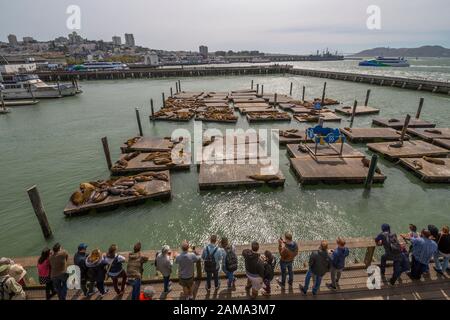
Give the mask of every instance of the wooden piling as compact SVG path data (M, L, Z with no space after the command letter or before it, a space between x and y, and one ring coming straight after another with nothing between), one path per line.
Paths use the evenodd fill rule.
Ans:
M171 86L170 89L170 97L173 98L173 90Z
M326 91L326 87L327 83L325 81L324 83L322 97L321 102L321 106L325 105L324 104L324 102Z
M364 106L368 106L368 103L371 91L372 90L368 89L366 95L365 102Z
M400 139L400 143L403 144L404 138L407 131L408 126L410 121L410 117L411 118L409 114L407 114L405 120L401 133Z
M274 109L276 107L277 103L277 93L275 93L274 96Z
M153 121L154 119L154 110L153 99L150 99L151 114Z
M302 101L305 101L305 86L302 86Z
M35 185L30 188L27 191L29 197L35 213L43 233L45 239L52 237L52 231L49 224L43 205L38 191L36 185Z
M421 96L417 112L415 118L418 119L420 118L421 111L423 106L424 100L423 96L422 98Z
M162 93L162 101L163 109L165 106L165 95L163 91Z
M141 122L139 110L138 108L135 108L137 122L139 130L139 134L142 138L143 134L142 126Z
M258 96L259 92L259 84L256 84L256 93Z
M292 96L293 86L293 82L291 82L290 85L290 90L289 93L290 91L289 95Z
M102 143L105 157L106 159L107 164L109 171L112 167L112 162L109 147L107 137L102 137L104 138L101 138Z
M251 82L251 90L253 90L254 81L252 79Z
M354 119L356 112L357 104L357 100L355 100L354 103L352 110L352 113L350 123L350 127L352 127L354 120Z
M368 174L365 183L365 189L369 190L371 187L373 182L373 178L375 174L377 166L378 156L377 154L373 154L371 159Z
M261 96L265 95L264 94L264 85L261 85Z
M179 93L178 84L178 82L175 82L176 90L175 88L176 93Z
M181 82L182 81L178 80L178 84L179 92L181 92Z

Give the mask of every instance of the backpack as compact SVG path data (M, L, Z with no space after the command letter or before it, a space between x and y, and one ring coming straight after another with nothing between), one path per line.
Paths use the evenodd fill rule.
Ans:
M394 255L400 255L401 253L401 246L396 234L395 233L391 234L392 233L388 233L384 236L386 236L387 245L390 249L390 253Z
M5 278L0 284L1 299L0 300L10 300L13 298L14 294L14 293L5 291L7 290L6 285L5 285L7 281L11 278L10 276L6 276ZM6 298L7 297L9 298Z
M225 263L225 267L227 271L232 272L236 271L238 267L238 259L236 253L231 250L232 249L227 249L226 252Z
M216 247L211 254L209 251L209 247L207 247L206 250L207 255L204 261L204 266L205 272L210 273L216 272L217 270L217 264L214 256L218 248Z

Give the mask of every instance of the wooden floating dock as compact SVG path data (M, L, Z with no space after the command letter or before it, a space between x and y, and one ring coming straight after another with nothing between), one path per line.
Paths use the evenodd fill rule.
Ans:
M288 103L294 100L291 96L286 95L282 94L277 94L276 101L278 103ZM274 104L275 102L275 94L265 94L261 97L270 104Z
M355 112L355 116L362 115L366 115L377 114L381 111L379 109L367 106L357 106ZM346 116L351 116L353 113L353 107L351 106L344 106L340 107L335 107L335 112L342 114Z
M408 128L407 131L408 133L418 137L428 142L432 142L434 138L435 139L450 139L450 128Z
M436 145L447 149L450 150L450 139L433 139L433 144L435 144Z
M379 153L385 157L392 160L402 158L413 158L425 156L440 157L444 157L448 155L450 151L427 142L420 140L404 141L402 147L391 147L397 142L388 142L370 143L366 145L370 150Z
M322 112L319 114L312 115L306 114L294 114L294 119L295 119L300 122L317 122L321 119L326 122L340 122L342 118L331 112Z
M266 184L270 186L284 186L285 178L281 171L277 172L278 179L267 182L256 180L248 177L251 175L261 174L261 169L265 167L271 167L267 165L257 164L203 164L200 166L199 181L199 186L200 190L212 189L220 187L221 188L230 188L242 186L253 187L261 186Z
M392 118L391 119L385 118L374 118L372 121L373 124L376 125L383 127L387 127L395 129L402 129L404 124L404 119ZM434 128L436 125L427 121L419 119L411 119L408 125L409 128Z
M326 156L329 157L357 158L364 158L365 156L364 154L350 146L350 145L344 142L342 153L342 155L336 154L336 151L332 149L327 145L323 145L317 144L317 156L320 157ZM298 147L302 144L287 144L287 151L290 156L294 158L301 158L309 155L309 153L303 151ZM316 144L311 142L305 144L312 150L314 150ZM334 146L338 151L340 148L340 143L336 143Z
M278 110L270 106L266 103L256 104L253 106L250 104L239 104L236 106L235 104L235 109L236 109L242 114L246 114L249 112L264 112L273 111Z
M339 183L360 184L364 183L368 174L369 168L363 165L361 158L347 158L325 157L319 157L316 162L310 155L299 158L289 158L291 167L301 183L303 184L328 183ZM383 183L386 178L383 174L375 173L373 180L374 183Z
M170 198L171 194L171 190L170 175L169 171L161 171L168 177L168 181L158 180L155 179L150 181L136 183L136 186L144 188L148 195L132 196L117 196L109 195L104 201L97 203L93 203L83 204L79 206L75 206L70 200L64 210L64 215L71 216L83 214L95 209L112 209L117 206L127 204L127 205L134 204L150 199L155 199Z
M202 148L201 150L197 150L196 157L196 163L215 163L219 162L219 164L226 161L243 160L253 159L253 160L267 157L266 150L261 147L263 146L259 143L255 143L227 144L220 141L216 141L211 144Z
M346 137L349 141L363 143L368 142L391 141L397 141L400 139L401 133L396 130L391 128L387 128L383 127L384 128L340 128L340 130ZM405 140L409 140L409 136L405 135Z
M305 141L306 135L305 130L303 129L291 128L282 128L284 129L279 129L279 144L281 145L294 144L299 143ZM309 138L307 141L311 141Z
M286 112L282 112L275 110L276 111L256 112L247 112L246 117L248 122L259 122L278 121L290 121L291 117Z
M143 137L136 137L137 141L132 145L128 145L125 143L120 147L122 153L128 153L136 151L143 152L153 152L158 151L162 152L167 151L171 151L175 144L168 138Z
M180 157L177 151L171 152L177 155L174 159L173 154L171 160L172 160L172 164L161 164L157 165L152 161L145 161L145 158L149 156L152 153L141 153L127 162L126 168L121 167L117 167L113 166L111 169L112 174L118 175L133 174L150 171L178 170L189 170L191 163L191 154L187 152L183 152L182 156ZM122 160L128 155L126 154L122 156L121 155L120 160Z
M251 96L251 97L246 98L242 97L237 97L239 98L233 97L231 98L233 102L233 103L237 104L242 103L247 103L245 104L252 103L264 103L267 101L261 98Z
M416 175L420 177L422 181L429 183L450 183L450 158L438 158L446 164L438 164L432 163L421 158L401 158L399 162L403 166L414 173Z

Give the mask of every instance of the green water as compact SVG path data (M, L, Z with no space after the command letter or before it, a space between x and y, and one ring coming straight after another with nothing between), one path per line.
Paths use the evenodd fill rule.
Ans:
M113 159L118 158L120 144L137 133L134 107L141 107L145 135L166 136L179 127L193 130L193 121L186 124L164 122L150 123L147 116L150 112L149 99L153 96L157 105L161 105L161 92L174 85L175 79L157 80L129 80L82 82L83 95L63 99L42 101L36 106L14 108L13 112L0 118L0 256L36 255L45 246L57 240L72 252L80 241L105 249L110 243L118 243L122 249L128 249L139 239L146 249L160 247L164 242L173 246L187 238L198 244L203 243L211 233L226 235L236 243L248 242L254 239L264 242L274 242L285 229L292 230L296 238L305 239L331 238L340 235L349 237L369 236L377 232L381 223L388 222L398 231L406 229L409 222L421 227L431 223L438 225L449 224L450 192L449 185L428 185L400 167L384 160L380 161L381 170L388 176L384 186L375 186L367 196L360 187L340 185L300 186L289 168L285 148L280 151L280 166L286 178L285 188L274 189L266 188L198 192L198 173L194 165L189 172L175 172L172 176L173 197L169 202L150 201L142 205L68 219L62 213L71 194L81 182L108 177L100 139L103 135L108 137ZM450 96L385 87L372 87L371 104L380 108L383 117L401 116L408 112L414 116L420 96L426 98L421 117L444 127L450 127ZM265 92L288 93L290 81L294 82L294 96L300 98L302 84L307 86L307 98L320 96L323 79L286 76L257 77L219 77L182 79L183 90L201 90L222 91L249 87L251 79L264 85ZM37 183L55 238L48 242L44 240L26 193L26 188ZM327 80L327 96L349 103L356 98L362 101L369 86L347 82ZM354 127L370 126L371 117L356 117ZM232 128L235 125L218 125L210 123L205 127ZM248 127L244 119L239 119L237 126ZM357 145L358 149L370 155L363 145ZM290 125L302 128L295 120ZM266 124L251 127L265 128ZM343 121L341 126L346 126L349 122Z

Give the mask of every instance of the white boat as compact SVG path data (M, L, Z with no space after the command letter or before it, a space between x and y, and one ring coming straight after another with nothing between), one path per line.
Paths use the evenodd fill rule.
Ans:
M2 82L3 88L3 96L5 100L25 99L48 98L56 98L68 96L72 96L80 92L75 84L69 83L48 84L39 79L38 75L28 74L19 74L10 77L7 81L5 78Z

